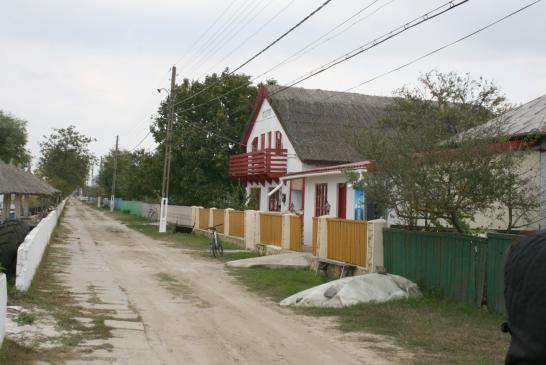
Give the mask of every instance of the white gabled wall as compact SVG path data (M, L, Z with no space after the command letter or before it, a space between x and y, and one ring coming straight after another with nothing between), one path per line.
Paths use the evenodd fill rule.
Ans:
M338 184L343 183L347 183L347 178L341 171L339 174L322 176L309 176L305 178L304 216L304 242L306 245L310 245L312 241L312 218L315 213L315 188L316 184L327 183L327 200L330 205L330 211L329 215L333 216L337 216L338 210ZM346 207L346 219L354 219L355 207L355 192L353 188L347 187L346 196L347 194Z
M267 133L272 132L271 142L274 147L275 139L275 132L279 130L282 134L282 140L283 148L287 150L288 157L287 162L287 172L294 172L301 171L303 167L301 160L297 156L294 148L288 138L286 133L268 101L264 99L253 127L248 139L246 148L248 153L252 151L252 142L255 137L258 137L259 145L259 149L261 149L261 134L265 134L265 142L268 143Z
M280 131L282 135L282 142L283 148L287 150L287 172L298 172L303 170L303 164L296 154L296 152L280 122L277 117L267 99L264 99L259 111L253 127L249 135L246 148L247 152L252 152L252 140L257 137L259 142L258 149L262 149L261 142L261 135L265 133L265 139L266 147L269 148L268 143L268 132L271 132L271 143L274 148L275 140L275 132ZM268 195L269 189L278 186L276 182L270 183L266 181L265 185L259 184L247 184L247 194L250 194L250 188L261 188L260 207L260 211L267 211L269 199ZM281 194L286 194L286 202L280 206L282 211L288 210L288 198L289 190L287 186L281 187Z

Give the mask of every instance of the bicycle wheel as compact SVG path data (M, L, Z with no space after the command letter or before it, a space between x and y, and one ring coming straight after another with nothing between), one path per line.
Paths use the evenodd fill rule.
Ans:
M217 246L215 241L215 237L213 236L211 239L210 247L211 253L211 254L213 257L217 257Z
M220 241L221 240L217 240L217 252L218 256L223 256L223 247Z

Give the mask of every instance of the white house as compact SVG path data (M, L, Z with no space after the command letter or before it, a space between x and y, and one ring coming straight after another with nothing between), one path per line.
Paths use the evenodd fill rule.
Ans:
M286 89L277 85L265 85L260 88L253 112L245 131L242 143L246 146L246 153L230 157L230 176L246 185L247 193L252 196L257 210L266 211L293 211L304 215L305 244L310 244L312 217L328 213L350 219L354 219L355 192L345 184L347 180L343 169L364 169L367 162L357 162L363 160L355 147L358 142L359 131L369 123L382 115L391 98L350 93L298 88L294 87Z

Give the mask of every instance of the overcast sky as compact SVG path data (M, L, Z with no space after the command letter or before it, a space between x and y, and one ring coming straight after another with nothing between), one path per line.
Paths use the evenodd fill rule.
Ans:
M74 124L82 132L97 139L91 149L99 156L113 146L118 133L122 148L132 148L143 138L162 98L155 89L169 86L169 67L176 62L179 78L197 78L208 72L238 65L295 24L325 0L201 0L197 1L167 0L144 1L136 0L3 0L0 6L0 109L28 121L29 148L36 158L39 152L38 142L55 127L59 128ZM444 72L455 71L484 77L497 83L512 102L523 103L546 93L546 1L541 3L470 39L395 73L358 88L355 92L377 95L392 95L393 90L415 81L419 74L434 68ZM345 32L292 62L284 65L255 82L273 77L283 84L429 11L445 1L419 0L334 0L321 11L255 61L243 68L242 72L255 76L272 67L368 5L373 5L344 25L355 24ZM302 83L302 87L342 90L400 65L470 32L530 2L515 0L471 0L465 4L414 29L410 30L362 55ZM148 148L154 147L152 137L141 144ZM241 44L263 26L257 34Z

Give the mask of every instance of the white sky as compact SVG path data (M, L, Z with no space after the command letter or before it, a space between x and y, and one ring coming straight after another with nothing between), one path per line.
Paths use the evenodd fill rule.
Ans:
M113 146L118 133L122 148L132 148L142 139L163 95L156 93L159 87L169 87L169 67L180 60L178 78L197 78L207 71L236 66L295 24L325 0L202 0L198 1L168 0L143 1L133 0L4 0L0 5L0 109L28 121L29 147L35 158L39 152L38 142L55 127L64 127L74 123L81 132L97 139L91 149L99 156ZM523 103L546 93L546 1L474 37L405 69L355 90L365 94L392 95L393 90L415 81L419 74L435 68L443 72L454 71L485 77L496 82L512 102ZM299 85L303 87L342 90L406 62L472 31L530 2L517 0L471 0L459 8L403 34L354 59ZM342 35L259 80L274 78L283 84L427 12L445 1L420 0L380 0L351 22L386 4L383 8ZM372 0L334 0L320 12L242 71L256 76L273 66L372 2ZM221 62L239 44L289 3L288 8L242 47ZM221 15L220 19L207 35L191 49L192 44ZM224 30L210 43L204 42L224 25ZM154 145L151 137L142 145L149 148ZM211 51L200 51L209 44Z

